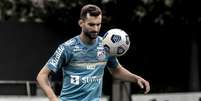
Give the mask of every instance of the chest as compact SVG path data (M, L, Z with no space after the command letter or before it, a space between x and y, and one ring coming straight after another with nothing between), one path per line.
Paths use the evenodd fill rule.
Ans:
M107 59L107 55L105 50L103 46L102 45L98 45L98 46L91 48L83 47L79 46L75 46L73 47L72 56L71 60L73 61L77 61L78 63L78 61L83 62L88 61L88 62L92 61L90 62L95 61L106 61Z

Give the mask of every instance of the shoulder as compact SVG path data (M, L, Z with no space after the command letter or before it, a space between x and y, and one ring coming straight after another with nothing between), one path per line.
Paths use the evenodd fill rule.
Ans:
M66 51L69 51L69 53L72 49L72 47L76 46L79 42L76 36L66 41L59 45L59 48L61 48Z
M63 45L68 47L73 46L77 44L78 44L79 40L78 42L77 36L76 36L72 38L63 43Z

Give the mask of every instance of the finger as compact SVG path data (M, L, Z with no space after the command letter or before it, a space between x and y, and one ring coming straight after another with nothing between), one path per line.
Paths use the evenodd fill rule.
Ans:
M138 83L138 84L142 90L144 87L143 83L139 80Z
M150 86L148 82L146 82L145 85L145 92L143 93L147 94L150 90Z

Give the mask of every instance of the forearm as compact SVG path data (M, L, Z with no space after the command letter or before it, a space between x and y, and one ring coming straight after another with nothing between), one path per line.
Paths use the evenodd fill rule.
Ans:
M118 69L113 70L112 73L113 77L117 79L120 79L126 81L133 82L137 82L137 79L141 78L141 77L137 75L130 72L124 68L120 66L119 65Z
M141 77L137 75L130 72L120 65L118 65L117 68L114 69L110 69L110 70L112 74L115 78L120 79L126 81L137 83L140 87L140 88L144 89L142 88L145 88L145 93L144 91L145 94L149 92L150 91L150 87L149 82L144 79Z
M50 81L49 81L47 76L43 75L39 75L37 78L38 83L41 88L50 100L51 101L55 101L50 99L57 99L57 97L54 92L50 84Z

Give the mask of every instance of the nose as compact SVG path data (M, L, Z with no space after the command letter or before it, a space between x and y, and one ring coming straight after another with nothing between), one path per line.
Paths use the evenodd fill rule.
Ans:
M97 32L99 31L99 27L98 26L94 26L93 31L94 32L98 33Z

